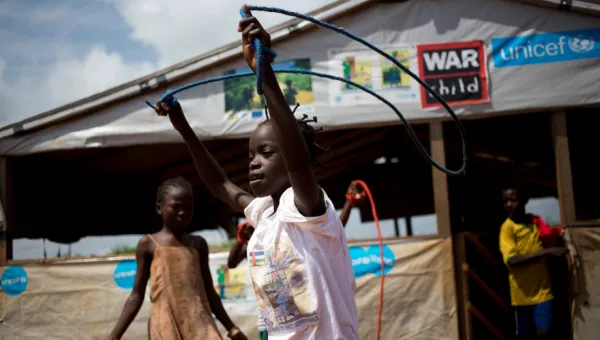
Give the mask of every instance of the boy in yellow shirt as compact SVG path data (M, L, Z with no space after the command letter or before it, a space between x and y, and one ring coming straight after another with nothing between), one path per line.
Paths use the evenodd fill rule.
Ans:
M562 256L566 254L566 249L561 247L551 247L545 248L542 242L541 234L547 234L549 228L539 217L525 213L525 206L529 198L522 189L512 186L503 190L502 195L505 210L508 212L509 216L503 224L500 231L500 248L504 261L508 268L511 298L511 302L515 309L515 316L517 337L527 339L546 339L552 320L553 297L546 256Z

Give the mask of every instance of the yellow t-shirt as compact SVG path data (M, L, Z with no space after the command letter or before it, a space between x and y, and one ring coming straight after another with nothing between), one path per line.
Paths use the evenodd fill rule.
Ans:
M537 261L517 267L508 267L508 260L517 255L524 255L537 252L544 249L539 238L539 231L533 224L529 225L516 224L509 217L503 224L500 231L500 250L503 256L504 261L508 268L511 297L511 302L513 306L521 306L538 304L553 299L551 288L551 283L546 260L543 256Z

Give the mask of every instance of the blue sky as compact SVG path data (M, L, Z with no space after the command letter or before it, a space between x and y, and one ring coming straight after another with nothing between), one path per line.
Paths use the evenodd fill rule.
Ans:
M0 97L4 107L0 113L0 126L8 124L107 89L239 39L237 28L240 6L246 1L236 0L62 0L47 1L34 0L1 0L0 5ZM323 6L333 0L308 0L298 1L276 0L254 0L252 5L266 5L304 12ZM260 13L258 17L265 26L269 27L288 19L280 14Z
M237 28L239 17L238 9L245 2L238 0L57 0L52 1L18 0L1 0L0 7L0 100L4 105L0 113L0 127L112 87L239 39ZM100 255L108 253L112 247L119 245L135 245L141 235L127 235L119 237L88 237L72 245L73 254ZM250 4L280 7L301 12L306 12L325 5L333 0L253 0ZM372 238L377 237L373 223L361 224L359 212L355 210L346 228L349 239ZM32 258L43 257L42 240L14 240L14 258ZM530 202L531 210L552 221L558 220L558 206L555 199ZM416 234L430 234L436 231L435 216L429 215L413 219L413 229ZM269 27L288 19L280 15L260 13L258 17L265 26ZM212 243L220 243L225 239L221 232L208 231L201 233ZM394 236L393 221L382 221L383 236ZM46 247L49 256L55 256L60 245L47 242ZM401 234L405 235L404 220L400 220ZM65 254L68 247L62 246L61 253Z

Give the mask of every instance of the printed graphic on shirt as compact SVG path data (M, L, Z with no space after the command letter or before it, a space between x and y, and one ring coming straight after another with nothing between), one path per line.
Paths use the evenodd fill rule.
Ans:
M260 311L264 319L268 331L273 332L294 330L304 325L315 323L319 321L316 311L316 305L307 285L308 278L305 269L305 265L302 259L298 257L291 245L291 239L284 237L272 248L263 252L250 252L255 259L262 254L263 265L254 265L255 262L250 255L251 274L254 285Z

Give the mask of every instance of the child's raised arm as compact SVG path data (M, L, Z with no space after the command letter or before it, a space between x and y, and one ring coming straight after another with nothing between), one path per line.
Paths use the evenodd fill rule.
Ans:
M192 156L195 166L201 178L214 196L227 204L237 211L243 211L254 198L254 197L230 181L225 173L218 163L197 137L187 121L179 103L170 108L166 103L157 103L157 107L161 106L167 113L174 127L182 136Z
M108 338L110 340L120 339L136 316L144 300L145 292L150 273L150 268L152 260L152 253L150 249L152 244L148 237L143 237L139 242L136 251L137 269L133 288L129 297L126 301L120 317L117 323Z
M325 213L325 202L323 193L319 186L312 170L312 164L309 152L297 122L280 88L274 73L270 65L264 65L264 94L270 113L272 128L276 142L280 149L288 172L291 185L294 191L295 205L304 216L317 216ZM251 16L249 9L244 4L244 9L250 17L240 20L238 31L242 32L243 40L243 51L246 62L256 72L256 62L252 48L252 42L255 38L259 38L265 46L270 47L270 35L265 31L256 18Z

